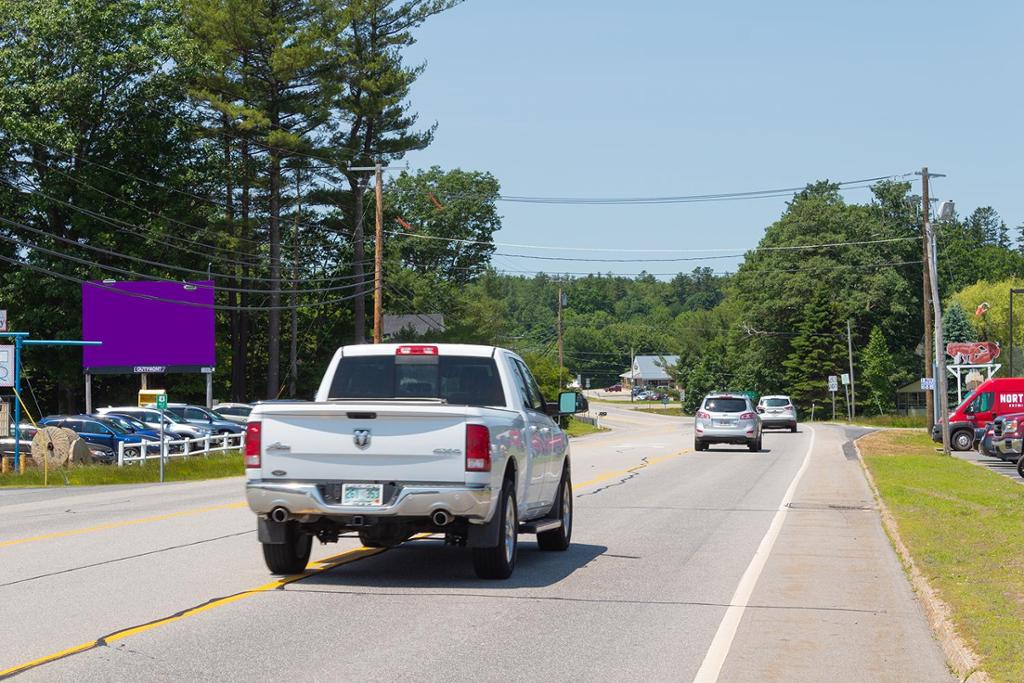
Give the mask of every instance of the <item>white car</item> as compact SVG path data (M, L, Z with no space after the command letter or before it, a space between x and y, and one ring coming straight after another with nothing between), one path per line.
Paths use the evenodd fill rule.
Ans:
M761 396L758 403L757 410L760 416L763 428L787 428L792 432L796 433L798 422L796 408L789 396L782 395Z
M322 542L336 542L342 533L356 531L366 547L393 547L420 532L443 533L450 544L470 547L477 576L505 579L514 571L518 533L535 533L541 550L567 550L572 533L572 491L568 439L555 418L587 409L586 399L574 392L562 392L557 403L546 402L524 361L511 351L490 346L448 344L426 345L378 344L346 346L336 351L313 402L257 404L250 415L246 434L247 501L258 517L258 533L267 566L273 573L294 574L305 569L314 535Z

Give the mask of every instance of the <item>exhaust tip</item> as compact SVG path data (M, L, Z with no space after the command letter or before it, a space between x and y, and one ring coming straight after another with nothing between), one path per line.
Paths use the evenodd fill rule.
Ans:
M289 516L288 512L285 508L281 507L276 507L270 512L270 516L271 520L275 522L282 523L288 520Z
M431 516L433 523L438 526L445 526L453 521L454 517L446 510L436 510Z

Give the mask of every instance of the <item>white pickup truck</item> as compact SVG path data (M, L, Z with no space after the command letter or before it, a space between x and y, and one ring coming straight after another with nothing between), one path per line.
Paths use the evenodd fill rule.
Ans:
M546 402L523 359L510 351L490 346L447 344L382 344L346 346L336 351L312 403L259 404L249 416L246 432L247 501L258 517L258 533L268 568L276 574L301 573L309 560L313 536L326 543L337 541L341 533L356 531L365 547L392 547L419 533L443 533L450 544L471 547L475 571L480 578L508 578L514 569L519 533L535 533L541 550L567 550L572 532L572 490L567 436L557 423L558 416L587 410L587 400L575 392L562 392L557 403Z

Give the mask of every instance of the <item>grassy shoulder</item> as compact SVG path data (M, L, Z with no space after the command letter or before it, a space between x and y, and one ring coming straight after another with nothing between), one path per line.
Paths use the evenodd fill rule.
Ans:
M689 414L684 412L679 406L670 404L668 408L659 403L656 405L647 405L635 406L631 408L632 410L662 415L675 416L689 416Z
M595 433L609 431L608 429L603 427L599 428L588 423L577 420L570 420L568 425L565 430L569 437L572 438L583 436Z
M833 422L844 424L850 424L879 427L904 428L919 428L923 429L927 427L927 419L925 416L891 415L875 415L871 416L859 416L851 422L847 420L838 419Z
M128 465L120 468L110 465L85 465L50 470L48 477L49 486L83 486L158 482L159 478L159 462L154 460L141 464ZM242 455L237 452L223 455L212 455L207 458L196 456L185 458L170 458L165 463L165 481L181 481L219 478L244 475L244 465ZM44 473L41 468L30 468L23 474L10 473L0 474L0 487L43 487Z
M999 681L1024 681L1024 652L1020 649L1018 636L1024 629L1024 558L1019 549L1024 546L1024 486L983 468L936 453L935 446L924 432L875 432L857 442L885 502L895 518L901 536L922 573L952 609L955 627L982 659L983 669Z

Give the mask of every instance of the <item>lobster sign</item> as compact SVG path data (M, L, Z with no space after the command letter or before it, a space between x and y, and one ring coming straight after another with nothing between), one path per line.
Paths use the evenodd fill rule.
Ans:
M1001 350L998 342L954 342L946 345L946 354L953 359L954 364L969 364L978 365L990 363L1000 356Z

